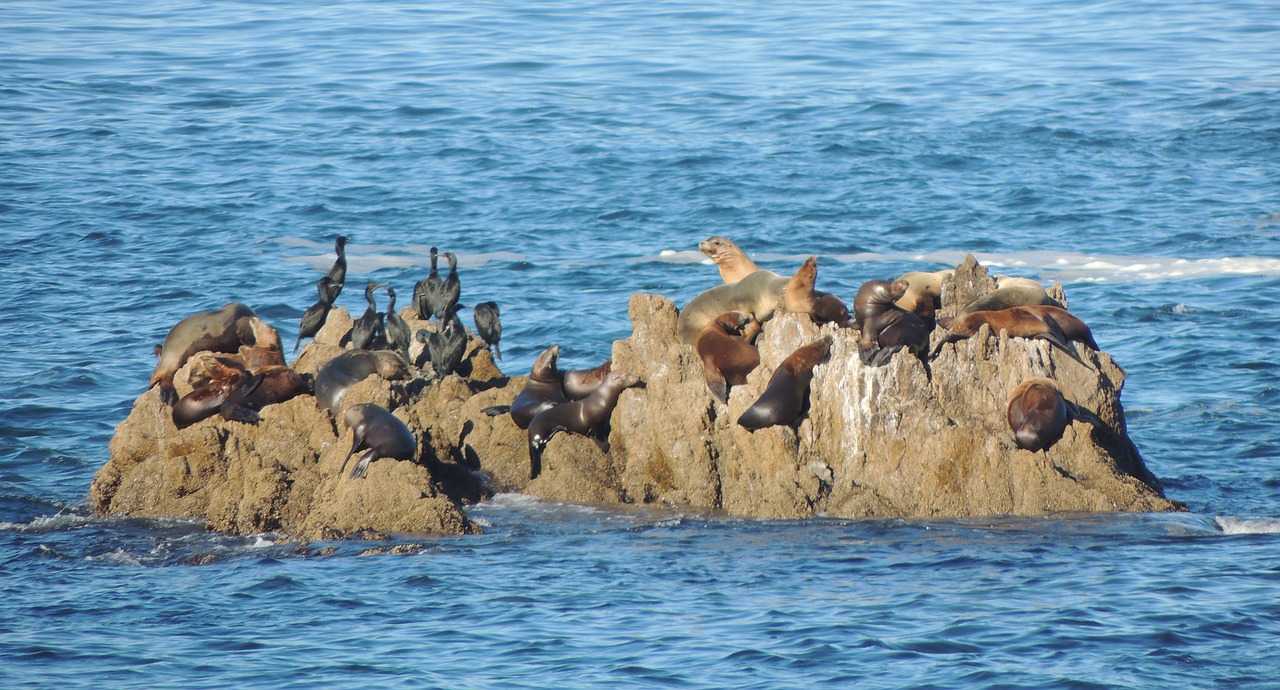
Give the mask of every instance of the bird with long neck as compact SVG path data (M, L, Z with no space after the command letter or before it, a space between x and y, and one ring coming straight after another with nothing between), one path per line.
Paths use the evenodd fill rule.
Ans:
M353 349L366 349L383 330L383 315L377 311L374 296L375 289L386 286L386 283L369 282L365 290L365 297L368 306L365 313L353 323L351 334L351 344Z
M437 247L430 247L430 269L428 277L415 283L413 294L413 306L419 318L427 321L435 312L434 307L443 282L438 273L438 251Z
M409 350L411 339L411 329L407 322L395 309L396 295L394 288L388 287L387 292L389 301L386 316L385 326L387 341L391 348L403 355L407 361L410 357Z
M499 347L499 342L501 338L501 325L499 315L499 307L494 301L477 303L473 309L473 318L477 333L487 345L491 346L497 359L501 360L502 356Z
M450 272L444 280L441 294L443 302L437 309L435 314L438 319L442 319L450 306L457 304L460 298L460 283L457 271L457 259L455 254L446 251L443 255L450 267Z
M332 291L334 283L333 279L327 275L321 277L317 282L317 289L319 297L318 301L307 309L302 316L294 351L296 353L302 339L314 337L324 325L328 313L334 304L328 295L337 293ZM342 288L339 284L338 291Z
M333 265L326 275L332 282L326 285L324 295L331 306L335 303L344 286L345 278L347 271L347 261L345 251L345 246L348 240L346 236L338 236L335 241L335 250L337 257Z
M455 371L464 358L467 340L465 329L455 314L461 305L454 304L450 306L445 315L439 322L440 328L438 332L426 332L426 343L432 365L438 378L442 378Z

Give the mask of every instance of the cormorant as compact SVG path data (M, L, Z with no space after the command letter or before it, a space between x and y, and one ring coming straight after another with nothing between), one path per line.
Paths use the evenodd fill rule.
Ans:
M330 306L334 305L343 288L347 269L347 261L345 253L346 236L338 236L335 242L335 251L338 257L326 275L332 282L323 287L322 299L327 297L327 301Z
M490 301L476 304L473 312L473 316L477 334L489 345L493 348L496 357L501 361L502 357L499 347L499 343L501 336L501 325L499 315L499 306L494 302Z
M387 291L389 301L386 316L385 328L387 342L390 347L404 356L406 361L410 361L409 349L411 338L411 331L407 321L395 310L396 294L394 288L388 287Z
M327 315L333 304L327 297L333 289L334 280L327 275L321 277L317 282L317 290L319 294L319 300L305 311L301 320L294 352L296 353L302 339L314 337L324 325Z
M369 282L365 290L365 297L368 305L365 313L353 323L350 340L353 349L367 349L377 336L383 332L383 315L377 311L374 299L374 292L377 288L384 287L385 283Z
M428 277L416 283L413 292L413 304L419 318L423 320L428 320L436 313L435 305L439 300L440 291L443 282L438 273L438 250L435 246L430 248L430 271Z

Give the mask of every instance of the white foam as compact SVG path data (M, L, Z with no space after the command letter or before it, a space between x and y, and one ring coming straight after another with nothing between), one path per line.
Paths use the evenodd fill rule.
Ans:
M71 529L101 521L101 519L93 516L69 514L55 514L57 515L42 516L34 518L28 523L0 522L0 531L12 531L34 533L43 533Z
M1214 518L1215 525L1225 534L1280 534L1280 518L1265 517L1261 518L1244 518L1219 516Z

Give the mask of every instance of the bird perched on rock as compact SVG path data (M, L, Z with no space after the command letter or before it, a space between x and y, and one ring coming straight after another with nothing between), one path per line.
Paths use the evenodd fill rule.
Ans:
M426 321L436 314L436 305L442 302L443 279L438 275L438 251L437 247L430 247L430 270L427 278L419 281L415 285L413 293L413 304L419 318Z
M368 349L377 337L382 334L384 329L383 320L383 314L377 312L374 297L374 292L377 288L384 287L386 283L369 282L365 290L365 297L368 305L365 313L354 321L351 332L351 344L353 349Z
M338 236L335 241L335 250L337 257L333 265L326 275L331 281L323 286L322 297L331 306L335 304L337 298L343 289L347 270L347 261L345 253L345 246L348 240L346 236Z
M450 306L458 304L460 297L460 283L457 271L457 257L452 253L447 251L443 255L450 266L450 271L444 280L441 293L443 302L435 311L436 319L442 319Z
M328 313L334 304L328 299L328 295L337 293L331 291L335 281L328 275L321 277L317 282L317 289L319 296L318 301L306 310L301 319L294 351L296 353L302 339L314 337L324 325Z
M467 339L465 331L456 316L458 305L454 305L440 322L440 331L419 330L416 337L419 341L424 343L437 378L441 379L455 371L462 361L465 354Z
M385 330L387 342L390 347L404 356L406 360L410 360L409 349L411 341L411 330L407 322L395 309L396 295L394 288L388 287L387 292L389 301L385 319Z
M496 357L501 361L502 357L499 347L499 342L501 338L501 326L498 306L495 302L489 301L476 304L473 310L473 318L477 333L487 344L493 348Z

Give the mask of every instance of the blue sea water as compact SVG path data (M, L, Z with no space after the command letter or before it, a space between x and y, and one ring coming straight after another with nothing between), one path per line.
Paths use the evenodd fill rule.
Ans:
M0 553L0 687L686 687L1031 688L1280 687L1280 363L1280 6L1266 2L590 2L252 2L8 0L0 6ZM505 371L523 374L541 349L559 342L567 366L594 366L631 330L625 309L632 292L660 292L680 304L718 280L695 246L712 233L733 237L765 266L788 274L809 254L820 256L819 287L849 299L863 280L947 267L971 251L996 271L1064 283L1071 305L1129 374L1123 394L1131 434L1151 469L1190 513L928 521L749 521L664 509L566 506L506 494L470 510L485 533L455 538L402 537L418 553L359 557L372 543L294 544L212 534L191 521L98 519L84 509L89 482L154 366L152 348L179 318L235 300L249 303L291 340L339 233L351 237L349 286L377 278L407 292L425 273L430 245L460 255L464 304L493 299L503 308ZM361 309L360 290L347 289L339 303Z

